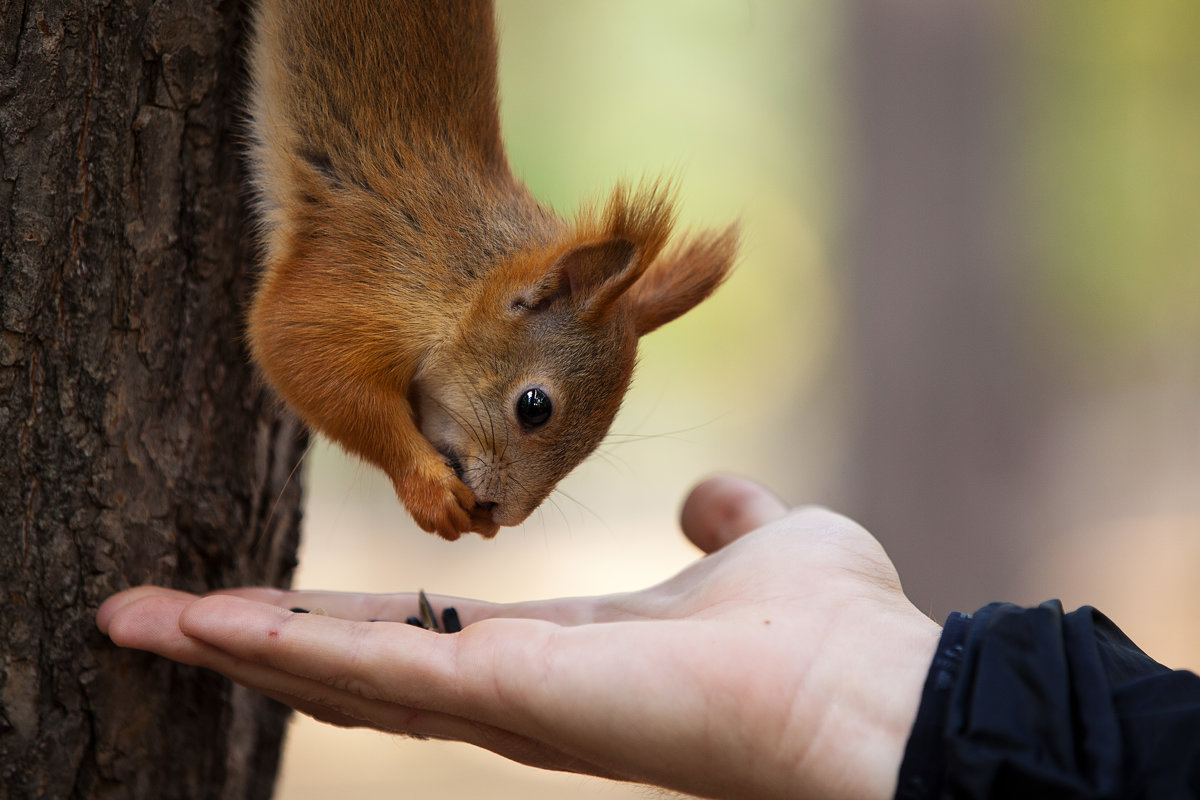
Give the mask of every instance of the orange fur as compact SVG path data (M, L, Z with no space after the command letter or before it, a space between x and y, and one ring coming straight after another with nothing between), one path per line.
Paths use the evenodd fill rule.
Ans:
M261 0L251 49L253 164L265 253L264 270L248 316L251 353L276 390L310 425L385 471L418 525L451 539L470 529L485 535L523 520L565 474L597 446L615 415L632 374L637 337L686 312L715 289L732 266L736 229L701 235L662 254L674 223L671 193L658 183L636 189L619 184L603 205L587 207L569 224L540 205L510 171L500 138L496 96L496 46L491 2L428 3L423 0ZM553 403L549 420L531 425L519 399L532 388Z

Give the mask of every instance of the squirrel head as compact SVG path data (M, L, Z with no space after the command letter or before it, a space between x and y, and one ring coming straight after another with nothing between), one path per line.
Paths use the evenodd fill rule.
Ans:
M635 194L618 185L603 209L585 208L564 240L511 257L480 288L464 318L417 370L409 392L420 430L474 494L479 508L497 525L518 525L541 503L559 481L599 445L615 417L633 374L638 338L683 313L709 295L728 274L736 248L736 228L699 235L663 254L673 222L669 192L654 185Z

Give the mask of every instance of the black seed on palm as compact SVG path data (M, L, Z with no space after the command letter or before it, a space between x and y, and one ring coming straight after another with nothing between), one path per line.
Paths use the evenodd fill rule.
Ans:
M528 429L540 427L550 419L553 410L552 403L549 397L541 388L530 388L523 393L517 403L517 414L522 425Z

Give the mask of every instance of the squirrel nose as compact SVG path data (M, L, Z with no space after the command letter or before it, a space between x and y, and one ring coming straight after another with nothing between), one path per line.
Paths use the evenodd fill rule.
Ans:
M492 511L497 507L497 503L493 501L477 501L475 505L476 509L490 515Z

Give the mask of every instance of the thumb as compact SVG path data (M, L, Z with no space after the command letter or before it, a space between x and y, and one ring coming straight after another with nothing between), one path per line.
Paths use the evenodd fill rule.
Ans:
M681 526L686 537L707 553L715 552L736 539L785 515L789 509L781 500L758 484L745 479L730 477L718 477L706 480L693 489L684 503L681 513Z

